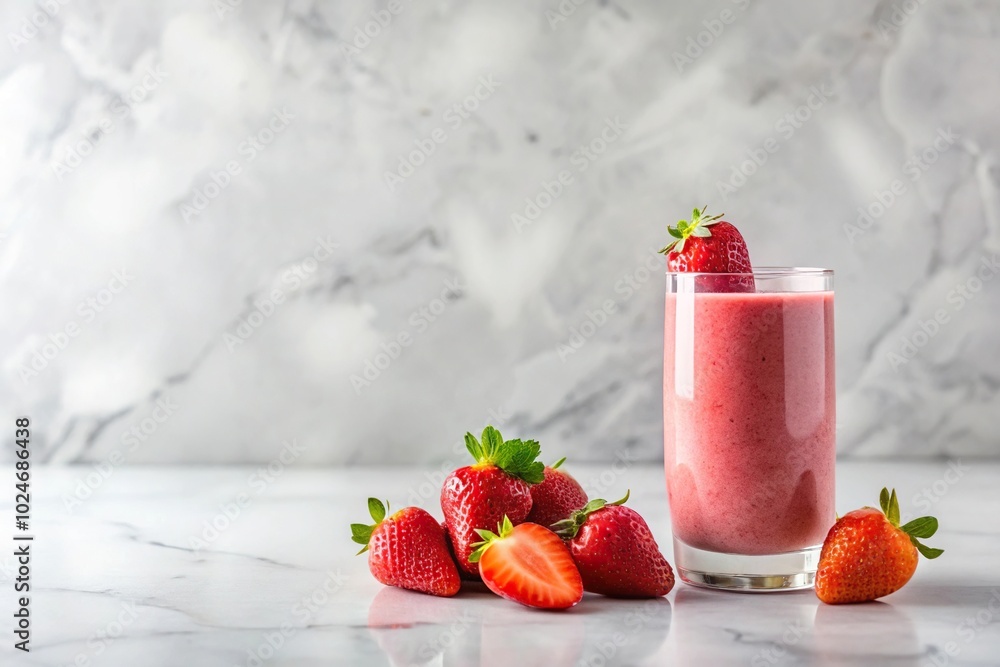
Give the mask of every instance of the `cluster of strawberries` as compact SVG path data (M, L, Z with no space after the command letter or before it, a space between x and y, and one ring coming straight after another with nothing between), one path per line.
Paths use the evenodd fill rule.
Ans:
M602 499L590 500L580 484L560 467L565 458L549 468L536 460L541 450L536 440L504 440L498 430L488 425L478 440L471 433L465 436L466 446L476 463L453 471L444 481L440 500L445 519L442 525L421 507L407 507L386 518L387 507L373 497L367 502L375 525L351 524L352 539L369 552L369 569L380 583L440 596L454 596L461 587L461 580L482 580L493 593L528 606L549 609L566 609L580 602L584 591L616 597L644 598L664 596L674 587L674 572L660 551L646 522L633 509L623 506L629 495L611 504Z
M467 433L466 445L476 464L455 470L444 481L441 496L444 524L419 507L407 507L387 517L387 506L373 497L367 501L374 525L351 524L352 538L369 552L369 569L380 583L439 596L457 595L463 580L484 582L493 593L528 606L549 609L566 609L580 602L584 591L616 597L648 598L666 595L674 585L674 572L660 551L647 524L637 512L624 506L629 494L618 501L590 500L578 482L561 468L564 458L549 468L536 460L541 451L537 441L506 440L490 425L479 440ZM830 605L877 599L901 589L914 574L919 554L933 560L943 551L925 546L920 540L934 535L939 525L934 517L921 517L901 526L897 493L882 489L879 509L864 507L839 518L824 541L816 579L816 596Z

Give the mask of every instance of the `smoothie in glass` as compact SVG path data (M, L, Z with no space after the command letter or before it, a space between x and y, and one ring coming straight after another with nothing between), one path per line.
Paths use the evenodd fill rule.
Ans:
M665 313L664 412L666 477L679 569L699 551L760 557L817 548L834 520L835 397L832 271L794 269L755 269L756 292L702 292L698 282L711 274L669 274ZM738 569L754 569L753 560L744 560Z

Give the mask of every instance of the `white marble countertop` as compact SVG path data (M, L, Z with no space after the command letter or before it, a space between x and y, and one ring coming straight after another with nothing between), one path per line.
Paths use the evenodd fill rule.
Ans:
M107 666L360 665L722 665L727 664L1000 665L1000 464L965 462L956 474L946 461L918 464L840 463L838 470L838 507L841 512L875 501L882 484L899 487L905 516L931 510L943 527L931 542L947 551L937 562L922 561L911 584L882 603L840 607L823 606L810 591L761 595L721 593L678 584L665 600L630 602L590 596L569 613L545 613L522 608L480 590L444 600L383 587L370 577L364 556L355 558L347 524L364 519L367 495L389 498L397 508L427 495L423 504L437 515L436 486L425 471L395 469L307 470L272 468L280 473L272 480L251 468L120 468L102 481L93 468L37 469L34 478L31 654L14 651L7 626L1 664ZM631 505L644 515L672 561L664 486L659 466L634 466L624 472L598 467L576 467L576 475L590 489L606 483L609 497L632 488ZM12 549L3 548L4 626L11 625ZM88 492L92 495L76 505L67 501ZM213 518L222 530L203 532Z

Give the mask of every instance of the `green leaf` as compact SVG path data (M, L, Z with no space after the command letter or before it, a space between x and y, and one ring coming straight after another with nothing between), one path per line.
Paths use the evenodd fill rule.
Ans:
M531 484L539 483L544 480L544 464L536 460L540 453L540 444L534 440L523 441L519 439L506 441L501 443L494 457L494 463L504 471Z
M498 536L490 530L486 529L473 529L484 541L488 541L492 539L496 539Z
M505 515L503 521L499 522L497 528L497 533L484 529L474 529L476 533L482 537L483 541L471 544L474 550L469 556L469 562L475 563L479 562L482 556L492 543L507 536L513 531L513 526L509 518Z
M553 470L557 469L566 461L566 457L563 457L556 462L551 466L550 466Z
M679 230L674 227L670 226L668 229L668 233L675 238L678 239L684 238L682 234Z
M559 534L568 529L574 529L576 526L576 521L572 518L567 518L554 523L549 526L550 530Z
M914 538L911 537L911 540L922 555L928 559L935 559L945 552L944 550L928 547L922 544Z
M624 505L630 497L630 490L627 490L625 496L618 500L614 502L607 504L617 506Z
M538 484L544 481L544 465L540 462L534 462L522 471L519 476L521 479L530 484Z
M699 217L700 218L703 212L705 207L703 207L700 211L698 208L694 208L692 212L692 222L696 221Z
M883 487L880 494L880 506L884 514L888 515L889 492L887 488Z
M375 498L368 498L368 508L370 513L376 524L380 523L386 516L386 508L381 501Z
M579 530L586 522L589 515L609 505L622 505L627 501L630 495L630 491L627 491L624 497L612 503L608 503L605 499L595 499L591 500L582 508L571 513L568 518L550 525L550 529L564 539L571 539L576 536Z
M515 449L519 449L522 444L520 440L510 440L502 443L492 457L492 462L498 467L509 473L515 457Z
M584 507L581 511L585 514L589 514L602 508L607 504L607 501L603 499L595 499L589 501Z
M919 538L928 538L933 536L936 532L938 528L938 520L934 517L920 517L909 522L900 528L912 537Z
M895 490L893 489L890 496L887 516L890 523L894 526L899 526L900 518L900 514L898 501Z
M368 547L372 533L375 527L363 524L351 524L352 541L358 544L364 545L364 549L358 553L363 553Z
M472 433L466 433L465 438L465 443L467 449L474 459L475 461L479 462L483 457L483 451L479 442Z
M574 538L586 520L588 514L584 508L571 513L568 518L557 522L551 525L549 528L563 539L568 540Z
M503 443L503 439L500 433L497 429L490 425L485 428L481 436L482 446L485 455L483 461L494 461L498 451Z
M689 227L688 222L684 220L680 220L676 227L679 233L683 236L685 230Z
M693 236L705 238L711 236L711 231L704 226L697 226L692 232Z
M354 523L350 524L353 542L364 545L363 549L356 553L361 554L368 550L368 545L371 539L373 532L384 519L388 509L388 501L384 504L379 500L375 498L368 498L368 510L375 522L373 525L369 525L360 523Z
M537 459L541 452L540 442L534 440L527 440L522 442L522 444L517 453L516 460L520 465L529 465Z
M678 242L679 241L674 241L669 244L658 251L658 253L663 254L669 254L673 249Z
M683 252L685 246L686 240L687 239L683 239L679 241L674 249L674 252L681 253Z

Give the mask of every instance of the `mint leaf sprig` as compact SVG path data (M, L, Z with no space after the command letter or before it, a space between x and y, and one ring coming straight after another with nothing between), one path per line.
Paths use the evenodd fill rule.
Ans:
M466 448L480 466L495 465L508 474L531 484L541 483L544 479L544 465L536 460L540 453L540 446L537 441L516 439L505 441L499 431L492 426L486 426L479 440L470 432L465 435Z

